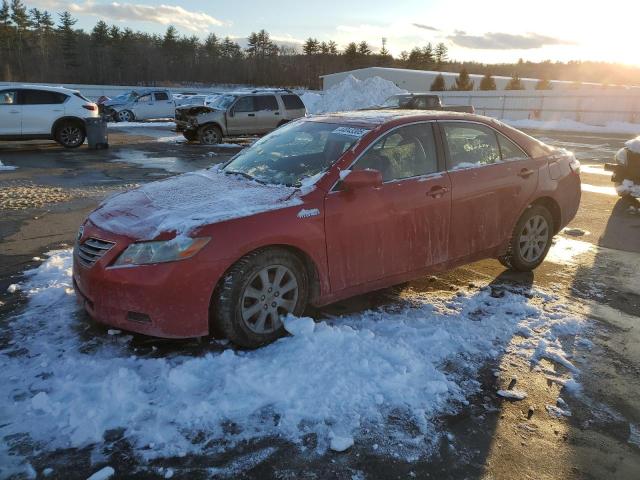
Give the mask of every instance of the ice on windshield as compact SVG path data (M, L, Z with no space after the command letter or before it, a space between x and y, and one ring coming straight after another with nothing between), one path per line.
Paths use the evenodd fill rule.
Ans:
M242 152L225 167L225 171L239 173L253 178L263 183L293 186L300 186L305 178L313 177L324 171L334 163L360 138L370 131L366 129L348 127L332 123L299 121L280 128L257 142L250 148Z

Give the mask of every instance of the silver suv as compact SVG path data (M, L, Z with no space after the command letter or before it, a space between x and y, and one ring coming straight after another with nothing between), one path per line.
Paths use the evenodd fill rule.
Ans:
M298 95L289 90L255 90L246 92L231 92L222 94L206 106L200 105L185 106L176 108L175 119L177 130L182 132L186 139L190 141L198 140L203 144L220 144L223 138L244 135L265 134L286 123L297 118L305 116L306 112L305 106Z

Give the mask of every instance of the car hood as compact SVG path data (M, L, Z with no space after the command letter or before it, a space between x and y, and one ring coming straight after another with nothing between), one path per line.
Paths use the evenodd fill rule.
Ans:
M232 219L250 216L263 212L303 204L298 192L295 188L277 185L264 185L239 176L226 174L215 167L210 169L197 171L150 183L136 189L115 195L107 199L95 210L90 214L89 219L93 224L102 229L138 240L151 240L166 232L173 232L177 235L187 234L199 227Z

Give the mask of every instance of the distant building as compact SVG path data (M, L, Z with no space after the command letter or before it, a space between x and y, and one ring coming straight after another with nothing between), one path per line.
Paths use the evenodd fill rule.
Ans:
M359 69L331 74L321 76L324 90L328 89L344 80L347 76L352 75L360 80L377 76L393 82L399 87L410 92L422 92L429 91L432 83L438 74L443 74L447 90L453 86L459 73L449 72L429 71L379 67L369 67L367 68ZM568 81L551 80L552 90L566 90L604 88L604 84L592 83L580 83ZM504 90L511 77L501 76L493 76L497 90ZM530 78L521 78L522 85L528 90L534 90L539 80ZM474 83L474 89L477 90L483 75L477 74L469 74L470 78Z

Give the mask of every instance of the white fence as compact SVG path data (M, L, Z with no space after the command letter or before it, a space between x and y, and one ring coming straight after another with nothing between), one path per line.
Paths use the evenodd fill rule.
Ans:
M563 91L500 91L438 92L444 104L459 105L473 105L477 113L500 119L520 120L527 119L545 121L553 121L566 119L593 125L605 125L610 122L640 123L640 92L632 90L616 90L594 89L573 92Z

